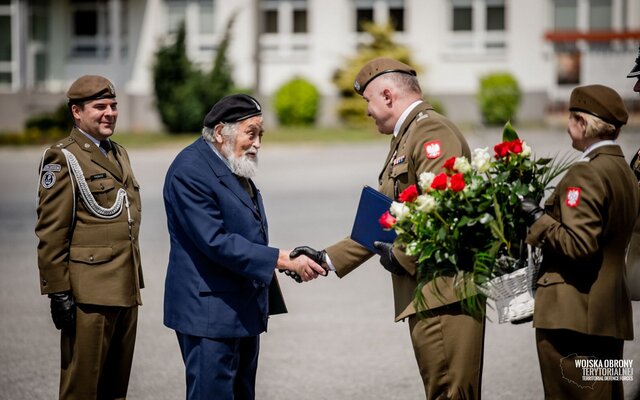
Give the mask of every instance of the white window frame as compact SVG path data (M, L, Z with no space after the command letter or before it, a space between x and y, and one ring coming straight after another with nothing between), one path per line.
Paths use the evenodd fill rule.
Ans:
M455 0L447 0L447 31L445 51L445 55L453 57L460 56L493 56L504 57L508 48L508 38L507 34L509 27L508 10L509 4L509 0L502 0L504 9L504 30L487 30L487 8L489 4L502 2L495 0L470 0L470 4L472 12L472 29L469 31L453 31L453 11Z
M270 1L262 1L260 5L260 18L263 18L264 11L269 10L277 10L278 26L277 32L273 33L261 33L260 37L261 55L262 60L268 62L303 62L307 60L310 54L310 50L311 42L310 37L311 25L309 0L274 0ZM306 10L307 16L307 32L294 33L294 11L299 10Z

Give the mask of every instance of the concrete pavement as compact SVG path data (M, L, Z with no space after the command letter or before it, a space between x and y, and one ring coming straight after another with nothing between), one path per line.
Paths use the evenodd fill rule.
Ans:
M414 360L406 324L393 322L392 296L389 276L375 260L371 260L344 279L331 276L302 285L280 275L290 314L271 317L268 333L262 335L256 397L263 400L378 399L423 399L423 389ZM0 400L51 399L56 397L58 374L58 334L50 319L47 298L39 295L35 237L33 230L35 219L35 193L41 148L0 148L0 277ZM386 142L313 145L270 145L267 131L261 154L260 171L256 181L263 194L269 219L271 244L285 249L305 244L321 248L349 234L361 186L374 185L387 149ZM130 150L133 166L142 187L143 207L141 242L145 280L137 343L129 394L130 399L156 400L184 398L183 366L174 333L162 325L162 298L168 251L168 240L161 193L163 175L179 148ZM487 323L483 393L485 399L539 399L543 397L531 324L517 326ZM525 132L521 129L520 134L539 156L560 154L571 146L563 129ZM497 130L473 133L468 137L472 147L493 146L500 138ZM640 132L624 132L621 143L628 158L640 145ZM625 343L625 358L640 361L640 339ZM626 385L628 399L640 380L639 366L632 383ZM636 335L640 330L640 305L634 303Z

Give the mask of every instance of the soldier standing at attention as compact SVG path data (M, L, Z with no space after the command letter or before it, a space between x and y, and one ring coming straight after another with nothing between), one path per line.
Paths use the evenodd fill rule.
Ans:
M69 136L47 149L42 157L38 190L36 234L39 239L38 258L41 292L50 298L52 319L57 329L61 330L61 367L59 399L126 399L135 342L138 308L141 304L140 289L143 285L138 238L141 215L140 188L135 178L125 149L109 139L114 133L118 112L115 90L111 82L104 77L87 75L76 80L67 91L69 109L74 121L74 127Z

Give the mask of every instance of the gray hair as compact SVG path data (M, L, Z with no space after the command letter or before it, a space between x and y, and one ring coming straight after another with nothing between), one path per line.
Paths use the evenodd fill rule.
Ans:
M578 117L583 119L586 124L586 129L585 136L588 138L595 138L615 140L618 136L620 132L620 127L617 127L599 118L588 113L577 111L573 111L569 114L574 118Z
M238 128L239 124L238 122L232 122L230 123L224 123L221 132L222 136L227 140L234 138ZM212 128L208 127L203 127L202 132L202 136L206 141L211 143L215 143L214 133L215 127Z
M386 79L390 82L396 85L400 91L418 94L418 95L422 96L422 91L418 81L417 77L413 75L404 73L388 73L381 76L381 78Z

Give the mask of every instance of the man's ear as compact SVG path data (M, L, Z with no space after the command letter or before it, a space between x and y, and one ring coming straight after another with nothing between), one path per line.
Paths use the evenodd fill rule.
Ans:
M219 144L222 144L223 142L223 138L222 131L224 124L220 123L214 127L214 141Z
M70 111L72 118L76 119L80 119L80 115L79 113L81 109L79 108L81 107L76 104L72 104L70 107Z
M385 104L389 105L393 101L391 89L385 88L382 92L382 96L385 102Z

